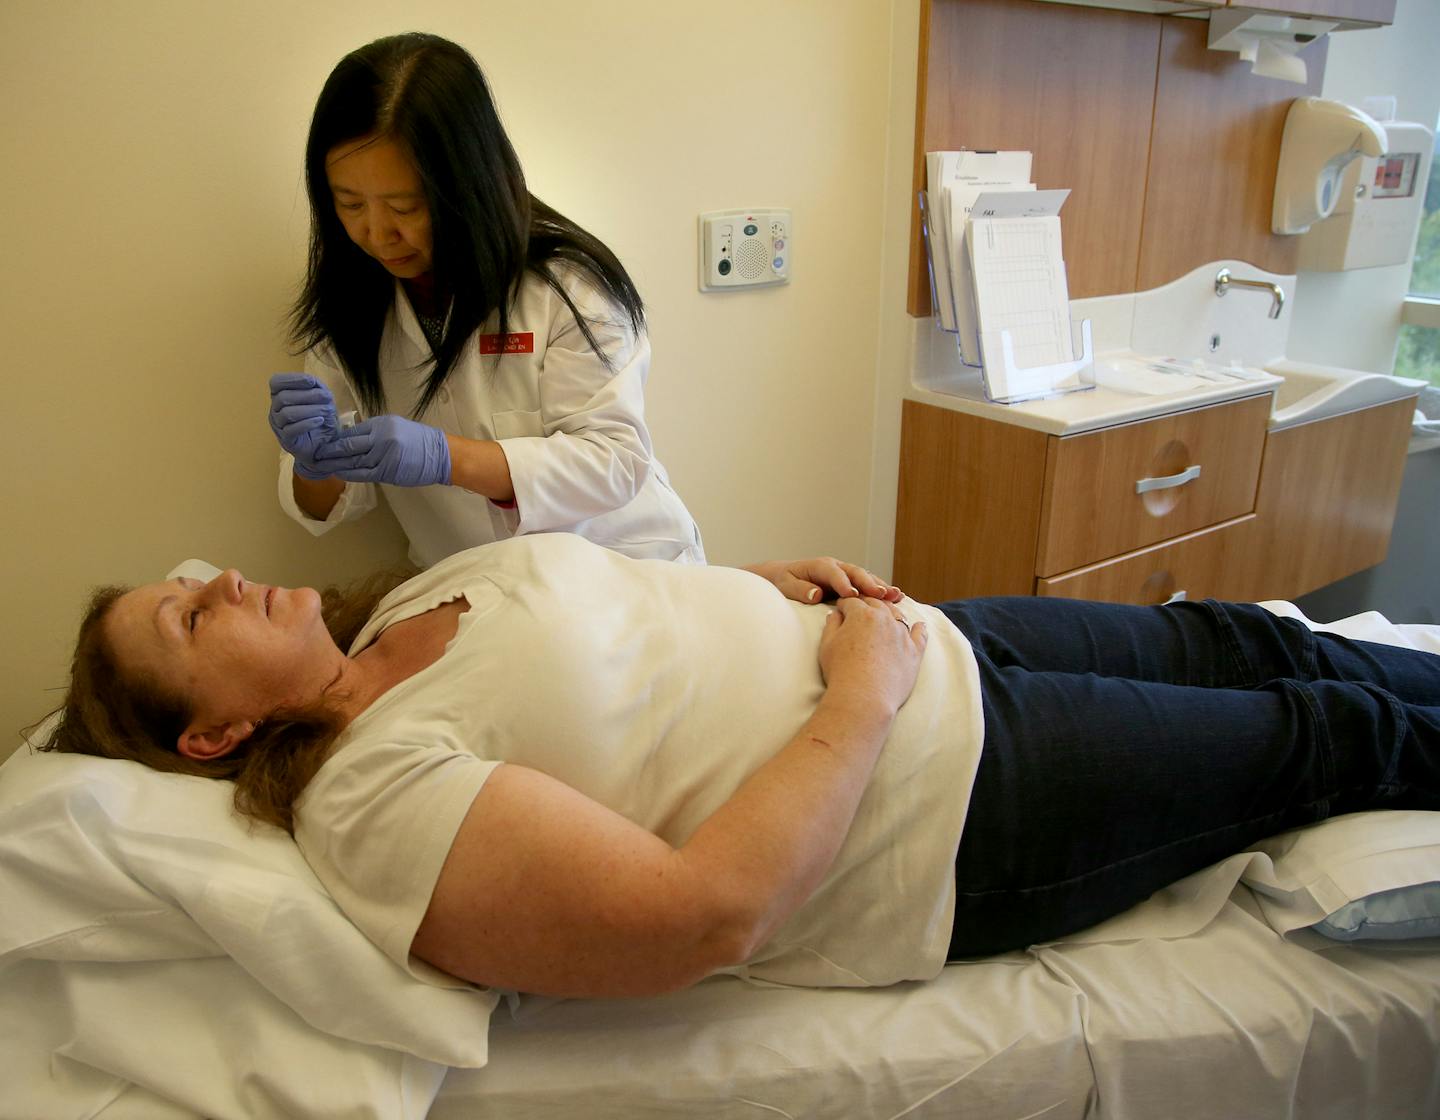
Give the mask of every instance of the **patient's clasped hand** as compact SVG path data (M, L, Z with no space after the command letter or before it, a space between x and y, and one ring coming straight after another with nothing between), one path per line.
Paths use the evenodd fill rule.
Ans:
M404 969L438 982L434 969L484 985L564 996L670 991L722 971L800 985L869 985L932 977L948 958L1009 950L1089 926L1260 838L1332 815L1371 807L1440 809L1440 657L1320 635L1252 606L1206 602L1143 608L1047 599L992 599L922 607L855 567L827 559L743 570L630 559L566 534L537 534L458 553L376 599L264 587L229 571L207 583L183 580L100 593L81 628L70 691L50 749L135 758L155 767L233 779L242 810L292 829L303 854L351 920Z

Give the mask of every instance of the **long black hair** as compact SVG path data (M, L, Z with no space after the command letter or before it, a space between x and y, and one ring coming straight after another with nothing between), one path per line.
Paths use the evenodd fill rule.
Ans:
M291 340L303 351L328 340L350 377L366 410L373 414L386 410L378 366L380 337L394 297L394 278L350 240L335 211L326 173L325 156L338 145L370 136L392 139L405 146L417 166L431 217L436 292L454 302L414 416L422 413L448 377L471 335L495 313L501 335L508 333L510 306L527 271L543 279L566 303L589 344L607 366L611 363L550 264L561 261L582 270L624 313L637 334L644 326L644 308L638 291L616 256L601 241L529 193L519 161L501 123L483 73L471 55L459 45L430 34L408 33L379 39L346 55L330 74L317 101L307 141L305 165L312 220L306 280L291 312Z

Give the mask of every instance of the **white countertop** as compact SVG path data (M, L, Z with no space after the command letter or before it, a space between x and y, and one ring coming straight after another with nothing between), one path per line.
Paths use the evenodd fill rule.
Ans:
M961 364L953 334L941 332L930 317L912 319L912 361L904 398L1055 435L1070 435L1264 394L1274 394L1269 427L1272 431L1419 394L1423 383L1367 371L1335 367L1286 358L1289 320L1268 318L1256 301L1216 298L1215 277L1218 266L1257 272L1242 262L1212 262L1158 289L1071 302L1072 327L1092 338L1099 385L1054 397L1001 405L986 399L980 370ZM1293 296L1294 276L1259 275ZM1171 376L1193 362L1202 365L1202 376L1175 375L1176 391L1168 392ZM1429 439L1417 440L1411 451L1429 450ZM1163 374L1146 363L1162 363Z
M1011 404L997 404L986 399L979 370L965 369L962 374L948 373L943 391L913 383L904 394L907 399L1056 435L1071 435L1233 400L1271 393L1284 379L1269 373L1250 381L1219 382L1170 394L1158 395L1130 394L1102 385L1054 397Z

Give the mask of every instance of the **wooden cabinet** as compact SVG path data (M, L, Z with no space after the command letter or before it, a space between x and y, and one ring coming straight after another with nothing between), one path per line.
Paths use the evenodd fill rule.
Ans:
M1245 551L1232 560L1226 597L1253 600L1297 597L1384 560L1401 485L1414 408L1412 397L1270 433L1266 444L1253 538Z
M929 600L998 594L1035 594L1039 578L1052 595L1079 571L1253 512L1271 397L1265 394L1069 436L1058 436L914 401L904 402L893 579L916 599Z
M1329 34L1302 48L1309 75L1303 86L1259 75L1235 52L1208 49L1208 13L1227 6L1220 0L1119 0L1103 6L1033 0L922 0L911 198L912 206L907 308L916 317L932 313L917 194L925 188L925 152L963 148L1029 150L1034 156L1032 176L1038 187L1071 189L1060 215L1071 299L1150 290L1212 260L1240 260L1282 276L1296 272L1297 239L1271 233L1274 178L1286 115L1295 98L1321 94ZM1342 28L1386 25L1394 19L1395 0L1256 0L1228 7L1339 19Z
M1361 28L1388 25L1394 22L1396 0L1044 0L1050 3L1065 4L1069 6L1106 8L1160 15L1204 16L1217 7L1340 21L1341 29Z
M1135 291L1162 20L1144 14L1014 0L927 0L923 5L912 198L925 187L925 152L960 148L1029 150L1034 155L1032 178L1040 188L1072 188L1060 215L1071 299ZM930 315L930 292L917 206L913 212L908 306L913 315ZM1192 33L1203 36L1204 23L1186 21ZM1217 252L1212 259L1231 259L1228 252ZM1263 268L1267 259L1246 257Z
M1227 6L1232 9L1241 9L1301 17L1341 20L1342 29L1391 25L1394 21L1397 0L1228 0Z
M1403 465L1411 402L1396 402L1270 434L1270 393L1073 436L1052 435L993 417L910 400L903 404L893 579L922 601L997 594L1065 595L1160 603L1177 594L1237 599L1292 598L1378 562L1386 551ZM1328 36L1304 47L1309 81L1300 86L1257 75L1237 54L1209 49L1207 15L1222 8L1334 19L1344 28L1393 23L1393 0L922 0L912 200L925 185L925 152L965 147L1029 149L1037 186L1072 189L1061 217L1071 299L1156 290L1208 262L1238 259L1279 276L1295 273L1296 239L1270 232L1275 168L1286 114L1295 97L1320 93ZM932 311L917 207L913 208L907 307L913 316Z
M893 579L922 602L996 594L1036 594L1155 604L1177 597L1248 600L1295 597L1383 560L1399 491L1413 402L1408 398L1268 434L1269 393L1071 436L1051 435L997 420L914 401L904 402Z
M925 0L922 10L912 201L925 184L925 152L960 148L1029 150L1034 154L1032 177L1038 187L1071 189L1060 215L1070 298L1075 299L1147 290L1168 283L1203 262L1238 259L1279 275L1295 273L1296 239L1270 232L1273 185L1286 112L1295 97L1320 94L1329 36L1304 47L1310 77L1304 86L1259 76L1234 52L1209 50L1207 19L1022 0ZM930 293L917 205L913 208L908 310L919 317L930 314Z
M1216 8L1225 8L1228 0L1040 0L1047 3L1062 4L1073 7L1087 7L1129 11L1154 15L1191 15L1207 13Z

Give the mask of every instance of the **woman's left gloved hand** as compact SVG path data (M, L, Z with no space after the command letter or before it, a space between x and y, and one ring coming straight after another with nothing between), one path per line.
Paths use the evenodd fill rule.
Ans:
M303 478L314 480L326 477L325 473L317 470L314 458L315 450L338 436L340 430L334 398L326 385L315 377L302 373L281 373L271 377L269 383L271 399L269 423L282 449L294 456L294 471Z
M393 414L384 414L341 430L338 436L315 450L315 467L347 482L367 482L409 487L449 484L451 477L451 459L445 435L440 429Z

